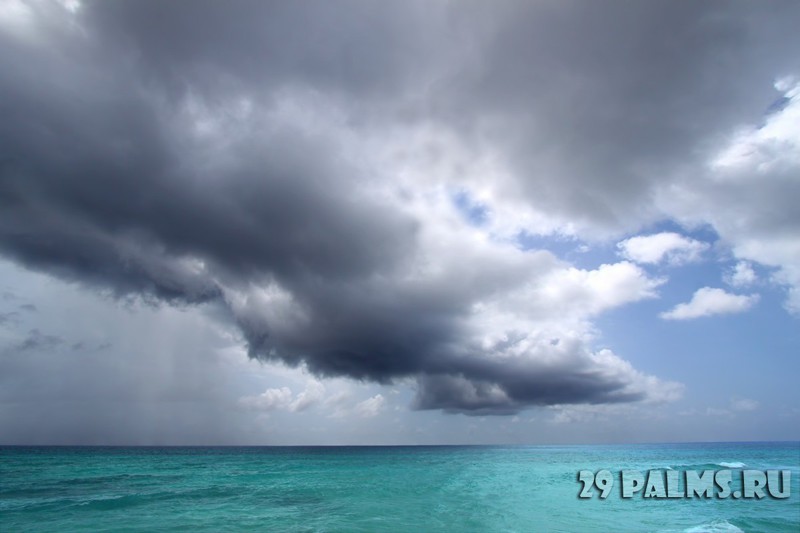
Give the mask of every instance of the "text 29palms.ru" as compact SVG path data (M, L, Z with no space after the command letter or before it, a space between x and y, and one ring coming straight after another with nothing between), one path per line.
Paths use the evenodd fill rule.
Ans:
M632 470L623 470L615 474L608 470L600 470L595 473L589 470L581 470L578 474L578 480L583 486L578 496L585 499L594 497L593 487L599 490L599 498L604 499L610 495L616 479L620 480L620 494L622 498L631 498L637 496L644 498L710 498L726 499L752 498L760 499L766 496L777 499L790 498L791 470L705 470L701 471L689 470L651 470L644 472Z

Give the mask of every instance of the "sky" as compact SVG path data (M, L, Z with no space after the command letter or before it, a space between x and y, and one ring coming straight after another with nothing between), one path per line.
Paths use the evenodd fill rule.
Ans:
M0 0L0 422L0 444L259 445L390 444L512 444L800 440L800 43L798 2L546 1L158 1Z

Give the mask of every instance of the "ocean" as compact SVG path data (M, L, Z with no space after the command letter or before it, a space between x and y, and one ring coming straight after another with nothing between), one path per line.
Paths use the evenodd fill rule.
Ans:
M521 446L270 447L0 447L0 532L134 531L419 532L451 531L456 532L796 532L800 531L800 443L719 443L704 444ZM621 498L619 471L654 471L676 470L791 470L790 498L737 499L699 498L685 499ZM595 487L592 499L579 499L578 471L609 469L614 484L604 501Z

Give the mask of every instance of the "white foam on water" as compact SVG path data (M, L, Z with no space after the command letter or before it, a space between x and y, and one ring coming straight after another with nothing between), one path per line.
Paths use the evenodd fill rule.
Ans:
M721 463L716 463L720 466L727 468L743 468L747 465L746 464L742 462L719 462Z
M684 533L745 533L744 531L732 524L724 520L720 521L717 521L692 527L684 530Z

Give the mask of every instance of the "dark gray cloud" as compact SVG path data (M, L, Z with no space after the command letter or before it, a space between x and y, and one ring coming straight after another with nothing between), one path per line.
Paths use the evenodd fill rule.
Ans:
M520 307L513 295L565 266L546 252L515 253L495 244L498 255L474 251L468 237L439 238L436 228L449 223L445 216L418 208L392 168L375 168L370 155L353 155L354 146L368 153L375 134L391 124L433 124L470 147L481 147L487 136L503 148L500 159L514 178L497 180L497 194L579 227L612 232L661 217L650 200L663 178L682 166L674 161L770 102L769 87L776 70L796 67L797 38L788 26L795 3L773 3L769 17L749 4L602 3L373 3L361 2L276 3L240 2L89 2L71 16L56 6L32 8L31 20L5 22L0 43L0 252L22 264L91 286L176 304L215 303L239 326L252 356L306 365L315 373L382 382L407 377L419 378L417 408L479 413L510 413L530 405L635 401L669 396L658 381L638 373L616 357L597 357L580 338L590 311L565 312L569 297ZM496 301L502 316L523 315L529 345L525 356L507 354L497 340L481 344L485 327L476 324L476 307ZM561 319L572 326L555 327L551 336L569 339L558 348L547 340L549 328ZM641 298L652 288L643 281L639 293L615 300L615 305ZM582 292L575 307L604 308Z
M446 36L441 34L449 9L446 5L415 1L398 4L391 3L371 4L360 0L339 2L273 3L245 0L226 5L204 0L197 2L179 0L168 5L155 1L111 3L96 3L87 10L86 17L105 42L129 52L133 51L146 76L178 93L190 87L202 91L214 91L239 83L268 90L284 85L306 84L327 92L339 93L345 98L367 98L381 101L406 91L426 73L425 66L448 52L444 46Z
M0 324L4 324L16 321L18 320L20 313L16 311L11 311L0 313Z
M14 348L14 352L21 352L51 350L57 348L65 342L61 337L54 335L42 333L42 332L35 328L30 330L25 339Z
M779 2L771 5L772 13L747 3L605 2L607 3L568 2L501 2L505 10L486 5L477 19L494 21L483 46L475 48L474 68L462 75L446 98L454 115L466 116L465 125L490 124L489 133L501 138L517 178L509 187L509 194L521 193L532 206L585 232L600 229L637 229L643 222L664 217L651 200L654 190L670 182L676 172L704 163L705 151L697 149L762 114L777 96L771 86L777 73L797 72L800 63L795 52L800 42L789 21L800 15L796 2Z

